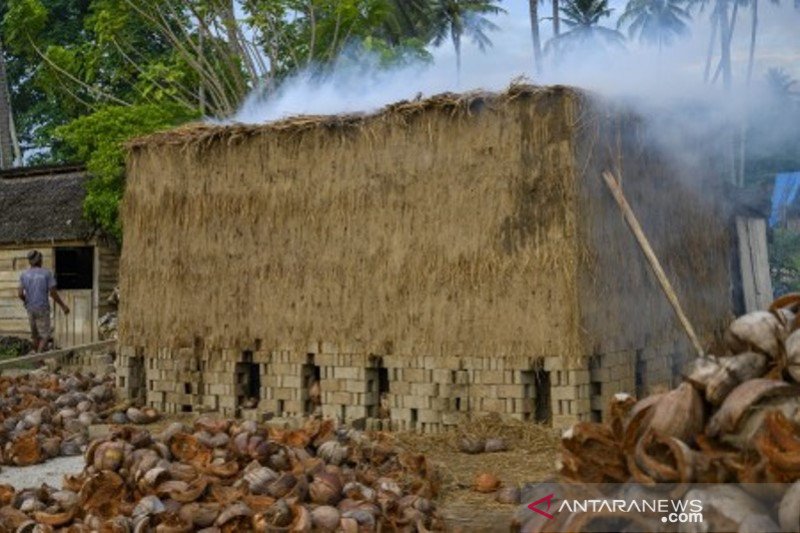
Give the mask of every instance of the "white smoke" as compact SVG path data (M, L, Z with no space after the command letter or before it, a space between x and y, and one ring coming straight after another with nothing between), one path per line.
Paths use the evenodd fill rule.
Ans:
M568 84L611 96L626 96L641 100L653 100L702 96L706 98L727 98L721 88L721 80L711 87L702 80L710 31L709 12L695 13L690 35L661 51L629 41L625 50L584 50L567 58L548 57L541 77L534 72L527 1L510 0L503 3L508 13L493 18L500 30L489 35L495 44L484 53L467 42L464 46L461 77L457 76L454 51L448 42L432 50L433 64L415 64L388 70L379 68L377 58L363 57L358 61L346 61L323 80L307 72L301 72L283 83L280 89L266 98L255 91L231 120L246 123L260 123L296 115L371 112L393 102L450 91L461 92L478 89L501 90L514 79L523 76L537 84ZM789 2L782 5L762 2L760 6L758 38L753 80L761 80L769 68L779 67L800 79L800 11ZM748 8L740 9L732 45L732 60L735 89L743 87L748 61L751 15ZM541 20L542 41L546 42L551 35L549 20ZM613 27L624 6L616 2L614 15L603 24ZM540 17L549 16L549 7L546 3L540 10ZM712 64L712 74L718 61L718 53ZM746 91L734 90L731 94L742 95Z

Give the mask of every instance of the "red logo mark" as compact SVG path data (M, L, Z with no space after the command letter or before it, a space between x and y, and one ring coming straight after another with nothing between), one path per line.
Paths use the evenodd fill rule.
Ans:
M549 519L553 519L554 516L545 511L538 508L537 506L545 502L546 502L547 506L547 510L549 511L554 494L552 493L548 495L535 501L528 505L529 509Z

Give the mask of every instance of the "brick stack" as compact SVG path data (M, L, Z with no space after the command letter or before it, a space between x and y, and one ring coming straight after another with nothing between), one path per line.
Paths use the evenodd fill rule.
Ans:
M550 421L558 427L599 415L598 399L607 388L602 384L612 377L619 380L630 374L621 371L622 366L631 364L626 357L594 358L591 369L565 369L559 357L512 357L372 355L363 352L358 345L339 345L331 343L315 343L306 347L284 346L277 350L210 350L199 348L161 349L151 354L123 349L117 361L118 385L126 397L135 397L140 383L146 385L146 403L166 413L216 411L224 415L261 420L268 414L290 418L313 414L308 388L317 379L321 385L321 415L349 422L362 420L368 429L415 430L434 434L457 424L467 415L498 413L515 419L536 422ZM390 415L381 410L382 397ZM620 364L608 368L614 360Z
M48 364L52 364L67 372L72 372L91 373L100 376L115 372L115 360L113 354L103 350L104 351L81 351L70 354L56 361L49 361Z

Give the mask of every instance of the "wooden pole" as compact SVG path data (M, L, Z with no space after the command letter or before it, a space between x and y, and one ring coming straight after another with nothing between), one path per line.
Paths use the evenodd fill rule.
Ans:
M54 350L0 361L0 370L8 368L13 368L17 366L21 363L34 362L61 357L78 352L85 351L91 351L100 349L113 347L118 341L112 339L73 347L59 350Z
M622 212L624 219L633 233L656 276L668 300L676 314L680 323L700 357L705 355L704 351L691 324L683 311L677 296L637 219L633 211L628 203L618 182L614 175L607 171L603 171L602 176Z

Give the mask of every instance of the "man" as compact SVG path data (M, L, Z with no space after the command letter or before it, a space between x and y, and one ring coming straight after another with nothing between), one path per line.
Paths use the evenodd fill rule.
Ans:
M69 314L70 309L61 299L56 290L56 281L51 271L42 267L43 256L39 251L34 250L28 253L27 257L31 267L21 274L18 295L23 302L28 314L34 348L38 352L44 351L51 337L50 306L48 295L62 308L64 314Z

